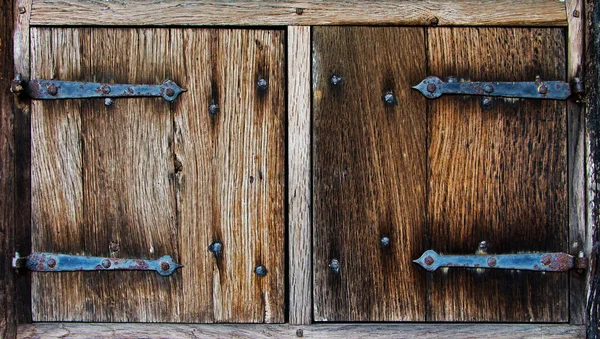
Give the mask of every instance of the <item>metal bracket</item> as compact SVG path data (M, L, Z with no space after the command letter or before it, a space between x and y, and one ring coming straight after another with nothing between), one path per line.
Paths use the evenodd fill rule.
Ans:
M430 76L412 88L419 91L426 97L430 99L438 98L444 94L465 95L471 95L493 97L500 97L523 98L564 100L573 94L583 94L583 84L580 78L576 78L573 87L573 91L569 84L563 81L542 81L538 76L534 82L474 82L460 81L456 78L450 78L445 82L434 76Z
M173 80L165 80L161 85L127 84L114 84L52 80L35 79L27 82L23 81L19 73L12 82L11 87L11 91L18 96L26 95L33 99L47 100L68 99L97 98L114 98L137 97L163 97L166 101L173 102L179 95L187 90L180 88Z
M155 271L164 276L170 276L174 271L183 266L174 262L172 258L167 255L155 260L133 259L110 258L48 253L33 253L26 257L22 257L16 252L12 262L12 268L26 268L32 271L41 272L91 271L124 270L151 271Z
M434 271L440 267L475 268L498 269L522 270L555 272L567 271L574 268L581 269L587 268L588 262L581 251L577 257L564 253L537 253L507 254L491 255L487 254L485 247L485 242L481 242L479 252L474 255L441 255L432 250L425 251L419 259L413 261L429 271Z

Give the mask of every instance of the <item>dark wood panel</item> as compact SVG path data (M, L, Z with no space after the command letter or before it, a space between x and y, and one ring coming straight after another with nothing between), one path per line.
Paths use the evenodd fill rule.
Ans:
M13 2L9 0L2 0L0 4L0 138L0 278L0 337L10 339L15 338L17 333L17 323L15 285L14 273L11 267L11 259L14 252L15 228L15 198L14 194L15 186L15 173L16 163L15 144L13 132L14 125L13 118L13 108L15 101L10 90L10 86L13 75L12 35L13 29Z
M316 321L374 321L425 320L425 273L411 262L423 250L426 224L426 101L420 94L410 89L425 76L424 30L420 28L315 27L313 38L313 172L314 316ZM333 258L340 262L340 274L334 273L328 265ZM390 90L397 97L392 104L386 104L382 98ZM337 86L332 85L330 79L333 73L343 78ZM381 245L382 236L390 238L390 246L386 248Z
M565 102L532 100L496 100L490 110L481 110L481 98L448 96L429 102L429 218L432 249L444 253L473 253L481 240L488 241L490 253L509 253L535 251L568 251L566 167L566 106ZM428 321L505 321L562 322L568 320L568 273L545 274L532 272L451 269L432 273L429 278ZM467 79L486 81L531 81L538 75L545 79L565 80L565 31L558 29L467 28L430 28L428 32L429 73L440 77L457 76Z
M182 292L185 298L183 321L248 322L283 322L285 299L284 211L285 121L285 55L283 31L225 29L211 30L186 29L173 31L171 50L180 52L174 57L174 75L190 90L174 103L175 153L179 171L176 175L177 202L181 232L181 247L184 283ZM214 240L223 243L223 254L217 259L207 249ZM264 278L253 272L258 265L264 265L269 272ZM267 90L261 91L256 84L261 78L267 81ZM218 105L218 112L209 113L209 105Z

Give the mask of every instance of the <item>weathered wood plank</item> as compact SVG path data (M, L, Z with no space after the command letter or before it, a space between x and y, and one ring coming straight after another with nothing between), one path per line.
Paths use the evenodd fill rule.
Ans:
M299 337L331 339L364 338L415 338L430 339L443 337L452 338L516 338L546 338L561 339L582 338L585 334L585 327L573 325L496 325L484 324L480 325L442 324L343 324L300 326L278 325L223 325L219 324L209 325L141 324L88 324L66 323L40 323L19 326L18 339L84 339L100 337L106 339L158 338L181 339L212 338L242 338L265 339L269 338L294 339Z
M590 269L587 290L587 311L586 315L587 325L587 339L600 339L600 209L600 85L600 29L600 3L596 0L586 0L585 5L586 21L587 25L585 34L586 42L585 60L586 74L585 82L586 94L586 126L588 134L587 142L587 167L588 207L587 211L588 225L588 238L593 245L590 255Z
M50 102L33 101L32 121L33 207L32 233L34 250L88 255L139 258L155 258L169 254L178 261L178 236L175 217L175 194L168 177L174 173L171 144L173 129L169 106L162 98L117 100L109 107L101 100L69 100ZM32 29L32 77L123 83L160 83L166 78L169 67L169 31L156 29L125 30L119 29ZM33 316L35 321L174 321L178 319L180 271L166 278L151 272L72 272L57 274L33 274Z
M16 161L15 205L19 207L15 214L15 249L23 255L28 255L31 250L31 128L30 101L25 97L20 97L16 100L14 122L15 153ZM29 24L31 9L31 0L15 0L13 9L15 26L13 36L14 66L15 74L21 74L24 79L29 79L30 73L30 28ZM31 280L29 274L19 274L16 281L17 314L20 322L25 323L31 322Z
M376 321L425 320L425 272L410 261L423 252L426 202L426 99L410 88L425 77L424 28L314 27L313 32L313 207L313 271L314 316L316 321ZM341 264L338 275L329 266L334 258ZM389 105L384 100L384 96L389 90L395 97ZM331 75L341 76L342 81L336 85L332 84ZM388 247L382 246L381 241L386 236L390 241Z
M578 98L572 98L567 103L567 145L569 217L569 250L571 254L576 254L581 250L589 256L591 244L587 235L586 220L586 169L585 146L585 113L583 103L575 101ZM566 5L568 24L567 47L567 81L572 82L577 77L583 77L583 53L584 33L583 20L584 16L583 5L583 0L567 0ZM586 272L575 270L570 273L569 301L570 305L569 323L574 324L583 324L585 320L586 298Z
M444 253L474 253L480 241L488 241L490 253L513 253L523 251L568 251L566 165L566 106L564 102L533 100L496 100L490 110L481 110L481 98L448 96L429 102L429 218L432 249ZM432 273L429 280L428 321L443 321L568 322L568 273L544 274L536 272L452 269ZM430 74L442 77L452 76L481 81L532 81L538 74L544 79L566 79L564 32L559 29L445 28L429 28L428 44Z
M31 134L32 226L32 250L37 251L76 253L83 249L83 192L81 134L81 101L44 102L32 100L31 115L32 130ZM83 65L81 54L82 34L81 30L65 30L31 29L31 76L35 78L57 78L73 80L79 79ZM56 315L69 313L70 305L65 302L56 302L56 298L61 298L64 291L69 291L63 297L82 300L73 295L72 286L85 286L84 276L74 273L60 274L32 275L32 311L34 320L61 319ZM79 313L85 306L78 302L78 307L72 310Z
M289 308L290 312L289 323L295 325L303 325L310 324L312 319L312 266L311 191L311 33L310 27L290 26L287 31L288 65L288 186L289 212L288 232L289 252Z
M10 85L14 75L13 66L12 36L13 32L13 0L2 0L0 4L0 142L0 334L1 338L11 339L16 337L17 329L16 301L15 292L15 275L11 265L11 259L14 252L15 228L14 220L16 207L14 198L15 182L15 143L13 133L14 126L13 113L14 98L10 90Z
M241 1L214 0L210 1L175 0L162 0L149 2L144 0L107 1L99 0L34 0L31 21L33 25L117 25L121 26L142 25L255 25L259 26L276 25L346 25L351 24L388 25L499 25L518 26L522 25L563 26L567 24L564 2L556 0L525 0L521 1L505 0L488 1L484 0L432 0L418 1L404 0L400 1L386 0L373 1L351 0L325 1L314 0L280 1L276 0L264 1L245 0Z
M176 185L178 215L181 231L180 251L182 256L185 302L182 306L182 321L251 322L283 322L285 318L285 252L284 192L285 144L285 68L284 31L226 29L210 30L186 29L173 31L171 49L178 53L174 58L173 75L190 90L174 103L175 160L177 164ZM222 255L217 259L207 249L214 240L223 243ZM269 270L265 277L258 276L253 269L262 264ZM257 81L262 78L268 83L266 90L259 90Z

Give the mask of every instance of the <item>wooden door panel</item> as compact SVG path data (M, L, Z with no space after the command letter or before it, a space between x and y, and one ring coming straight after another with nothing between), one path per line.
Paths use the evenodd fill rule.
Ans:
M541 251L568 252L566 169L566 103L559 101L496 99L492 109L482 110L480 97L445 96L429 102L428 162L429 200L429 230L432 250L448 254L473 253L481 240L488 241L490 253L511 253ZM497 270L449 269L431 273L428 280L428 321L466 321L555 322L568 321L568 275L564 273L549 273ZM547 80L565 80L565 32L560 29L494 28L429 28L428 33L428 61L430 74L443 78L450 76L482 81L532 81L538 75Z
M425 246L426 213L426 99L410 88L425 77L424 28L315 27L313 33L313 216L314 316L316 321L374 321L425 320L425 273L411 262ZM334 273L329 266L333 258L340 262L339 274ZM387 105L383 97L390 90L397 98ZM341 83L332 86L330 77L334 74L342 78ZM390 239L390 247L381 247L382 236Z
M84 272L33 274L32 296L34 321L247 322L282 322L284 309L283 197L284 171L283 124L285 120L282 32L257 30L53 28L32 28L32 77L119 83L160 83L168 77L189 90L170 105L161 98L117 99L109 107L100 99L32 102L32 250L86 255L152 258L169 255L185 266L169 277L162 277L154 272ZM223 256L216 260L207 248L213 239L224 242ZM259 75L269 80L268 91L259 93L255 85ZM213 117L207 112L212 99L218 101L221 111ZM252 272L259 263L270 271L262 279Z

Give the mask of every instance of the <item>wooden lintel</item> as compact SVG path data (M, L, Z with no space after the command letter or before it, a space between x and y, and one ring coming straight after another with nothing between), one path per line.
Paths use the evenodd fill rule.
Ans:
M87 25L152 26L179 25L192 26L215 25L254 26L291 25L406 25L481 26L567 26L567 20L564 1L554 0L524 0L520 1L504 0L424 0L420 1L402 0L398 1L388 0L367 1L361 0L326 1L312 0L259 1L247 0L234 1L218 0L206 1L182 0L160 0L156 1L136 0L110 1L98 0L34 0L31 16L31 25Z
M538 325L526 324L522 325L458 324L370 324L366 325L346 324L295 326L285 324L277 325L253 325L249 324L235 325L214 324L210 325L168 324L137 324L125 323L121 324L113 323L109 324L69 323L37 323L19 326L17 339L53 339L62 338L67 339L102 338L108 339L149 338L189 339L198 338L253 338L258 339L265 338L317 338L338 339L363 338L367 337L371 339L399 337L424 339L444 337L451 338L481 337L490 338L540 338L544 337L559 338L582 338L585 333L585 327L574 325Z

